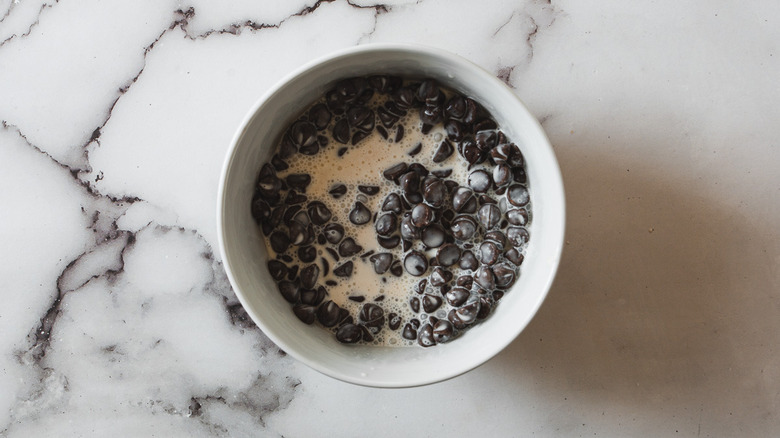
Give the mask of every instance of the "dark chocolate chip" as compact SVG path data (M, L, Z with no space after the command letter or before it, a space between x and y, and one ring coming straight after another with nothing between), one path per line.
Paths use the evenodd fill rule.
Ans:
M317 129L314 124L306 121L296 121L291 127L288 134L290 139L295 146L299 148L303 147L307 147L317 143Z
M507 211L505 215L509 223L513 225L522 226L526 225L528 221L528 212L524 209L520 208L518 209L511 209Z
M342 184L338 184L334 186L329 190L329 194L335 199L338 199L342 197L347 191L347 189L346 185Z
M477 164L483 162L485 158L483 153L476 145L473 139L469 138L465 138L464 140L460 142L458 151L463 158L471 165Z
M334 126L332 134L333 138L338 142L343 144L347 144L351 138L349 124L345 118L341 118Z
M488 152L495 147L497 138L496 132L492 130L484 130L476 132L475 137L475 141L477 146L480 150L484 152Z
M480 296L479 300L480 304L479 310L477 314L477 320L482 320L488 317L492 309L493 305L493 301L490 297L486 296Z
M432 224L422 230L421 234L421 238L423 242L427 248L437 248L445 242L446 234L443 228L438 224Z
M329 124L331 119L331 114L326 105L321 103L315 105L309 110L308 114L308 118L315 126L318 130L322 130L326 128Z
M417 172L409 171L399 177L399 183L405 194L418 192L420 187L420 176Z
M372 263L375 273L380 275L385 273L389 270L391 265L393 261L393 257L391 253L378 253L371 256L368 260Z
M442 180L432 177L436 179L426 180L423 186L423 193L422 191L423 200L429 205L435 208L439 208L442 207L447 197L447 190Z
M439 178L446 178L450 176L453 171L450 167L450 169L440 169L432 170L431 173Z
M516 247L520 247L528 242L529 238L529 234L526 228L514 226L508 227L506 232L508 241L512 246Z
M384 171L383 174L384 177L389 180L397 183L400 176L407 172L408 166L407 164L402 162L392 166Z
M490 119L484 119L475 123L474 126L475 131L479 131L494 130L498 128L497 124L494 120ZM501 134L496 132L497 140L498 142L498 134Z
M445 296L446 299L449 304L454 307L458 307L462 305L469 298L470 294L469 290L462 287L455 287L446 293Z
M375 224L375 229L377 233L381 236L388 236L395 232L398 226L396 216L391 213L386 213L380 216L379 216Z
M423 123L424 127L426 125L434 126L442 122L443 118L442 106L434 104L432 105L426 104L420 112L420 119ZM427 134L427 132L423 132L423 134Z
M463 124L453 119L450 119L445 122L444 127L446 132L449 139L453 141L461 141L463 138L466 130Z
M363 250L363 247L357 244L353 238L347 237L341 241L338 247L338 252L341 257L350 257L359 253Z
M486 170L482 169L478 169L470 173L468 177L468 184L474 192L481 193L485 193L491 188L492 184L492 179L490 174Z
M493 180L497 186L505 186L509 184L512 180L512 170L508 165L504 164L498 164L493 170Z
M479 262L473 253L469 250L465 250L461 256L459 265L461 269L468 270L475 270L479 267Z
M519 252L516 248L512 248L505 253L505 258L511 262L516 266L520 266L524 259L524 255Z
M289 187L298 191L299 192L305 193L308 186L311 182L311 176L308 174L291 174L286 177L286 181Z
M501 250L497 244L491 241L484 241L480 246L480 250L479 252L480 256L479 261L486 265L491 265L495 264L498 260L501 254Z
M517 207L521 207L527 204L530 200L529 195L527 188L518 184L510 186L506 193L507 199L511 204Z
M473 284L473 277L469 275L460 275L456 280L456 285L460 287L467 289L465 290L469 290L472 288Z
M271 163L276 171L281 171L285 170L289 168L289 165L277 154L276 154L271 158Z
M404 216L400 224L400 232L403 239L413 241L419 239L421 235L421 230L413 224L411 214L408 214L408 216Z
M410 274L418 277L424 275L428 268L428 262L424 254L417 251L410 251L404 258L403 264L406 271Z
M377 195L375 194L379 193L380 188L378 186L358 185L358 190L363 193L370 196Z
M323 286L319 286L315 289L302 289L300 293L300 297L301 303L310 305L315 306L319 305L323 300L327 294L327 292Z
M339 321L340 317L340 308L337 304L332 301L328 300L319 306L317 310L317 319L323 326L327 327L331 327L335 325Z
M474 274L474 279L478 286L485 290L489 292L496 288L495 277L492 270L488 266L480 266Z
M477 297L471 297L464 305L457 309L454 310L458 318L463 324L468 325L473 323L476 319L481 307L481 303Z
M288 267L283 263L279 261L275 260L270 260L267 264L271 276L274 280L278 281L284 278L284 277L288 272Z
M349 296L348 299L355 302L361 303L365 301L365 297L361 295L359 296Z
M297 254L300 261L304 263L310 263L315 260L317 253L317 249L313 246L303 246L298 248Z
M320 270L318 265L314 264L310 264L301 270L300 274L301 286L306 289L312 289L314 288L319 277Z
M377 236L377 241L383 248L388 249L392 249L398 246L401 242L400 236L393 236L387 237Z
M471 239L474 235L476 233L477 227L476 221L470 216L460 215L454 218L451 225L452 234L455 239L463 241Z
M294 265L289 269L288 274L288 280L293 281L295 281L297 278L299 267L298 265Z
M362 338L363 331L360 327L351 323L346 323L339 327L336 333L336 338L339 342L346 343L350 344L359 342Z
M342 157L348 150L348 148L346 147L342 147L338 149L337 153L338 157Z
M401 317L397 314L393 312L392 312L388 314L388 325L391 330L396 330L400 327L401 321Z
M452 324L447 320L439 320L433 327L433 339L438 343L443 343L447 342L452 339L454 332L454 328Z
M329 272L330 268L330 265L328 261L323 257L320 258L323 267L322 270L323 271L322 273L323 277L327 276Z
M432 325L428 323L428 324L423 325L418 334L418 344L423 347L430 347L436 345L435 339L433 335L433 329Z
M270 235L269 240L272 248L274 252L279 253L284 253L290 245L290 241L289 236L285 233L281 231L275 231Z
M311 305L305 304L295 304L293 307L293 311L300 320L306 324L311 324L315 321L316 317L316 307Z
M460 248L452 243L447 243L438 248L436 255L436 258L439 264L446 267L451 266L458 262L461 254Z
M398 125L396 129L396 135L394 141L397 143L401 141L403 139L404 135L404 130L405 132L403 125Z
M348 261L333 269L334 276L343 277L349 277L352 275L353 267L353 261Z
M402 204L401 197L396 193L391 193L386 196L381 208L381 210L386 212L389 211L398 214L402 213Z
M358 131L352 136L351 143L353 146L356 145L364 139L368 137L370 133L363 131Z
M300 223L301 222L293 221L288 225L288 240L290 244L295 245L300 245L305 244L309 238L307 227ZM273 238L273 234L271 237Z
M415 292L418 294L423 294L425 291L428 283L428 279L421 279L415 286Z
M356 201L352 209L349 214L349 219L353 224L358 225L362 225L368 223L371 219L371 213L369 209L360 201Z
M331 211L322 202L318 201L313 201L308 204L307 209L310 218L312 222L316 225L323 225L327 223L330 219L332 215Z
M501 217L501 213L499 207L494 204L485 204L478 210L477 216L481 225L487 230L489 230L496 226L499 222Z
M514 283L515 279L515 271L514 267L507 262L497 263L492 269L495 277L495 283L497 288L505 289L509 287Z
M436 163L440 163L444 161L452 155L454 151L454 149L452 145L449 141L445 139L440 143L438 147L434 153L432 160Z
M404 339L411 340L416 340L417 338L417 332L416 330L411 323L407 323L404 327L402 332L402 336Z
M392 275L396 277L400 277L403 273L403 268L401 263L400 260L394 260L391 266L390 271Z
M494 230L487 232L484 236L485 240L489 240L494 242L499 246L499 250L503 250L506 245L507 240L505 234L498 230Z
M406 153L410 156L414 156L421 152L422 148L422 143L418 143Z
M420 307L420 302L419 298L415 297L411 297L409 301L410 308L411 308L413 312L418 313L419 313Z
M437 265L433 270L430 276L430 282L431 286L436 287L440 287L448 283L452 280L453 276L452 272L441 267Z
M461 212L468 203L469 201L473 199L473 192L469 188L463 187L458 187L453 194L452 201L452 207L455 212Z
M394 115L385 107L381 107L377 109L377 114L380 121L385 128L391 128L394 124L398 122L399 118L398 116Z
M294 282L286 280L278 281L277 287L280 293L285 300L293 304L298 302L300 297L300 288Z
M380 327L384 324L385 320L384 311L381 307L375 304L371 303L365 303L362 307L359 313L359 319L365 326L370 327Z
M427 226L433 222L434 218L434 210L429 206L425 204L418 204L413 208L410 216L412 225L418 228L422 228Z
M441 306L443 301L441 297L436 295L426 294L422 300L423 310L428 313L431 313L437 310Z
M345 231L343 226L339 224L335 223L331 223L324 227L323 231L325 238L329 243L333 244L337 244L341 241L344 236Z

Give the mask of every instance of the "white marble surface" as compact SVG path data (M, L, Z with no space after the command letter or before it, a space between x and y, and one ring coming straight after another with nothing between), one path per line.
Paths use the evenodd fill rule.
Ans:
M206 1L1 0L0 17L0 436L736 436L767 437L780 435L780 165L780 7L776 1L710 2L449 1ZM404 41L426 43L464 55L508 82L543 122L561 162L569 208L567 243L557 281L535 321L504 352L474 372L434 386L401 390L379 390L353 386L327 378L284 356L244 315L226 280L216 246L215 204L219 171L230 138L247 109L273 83L299 65L333 50L358 44Z

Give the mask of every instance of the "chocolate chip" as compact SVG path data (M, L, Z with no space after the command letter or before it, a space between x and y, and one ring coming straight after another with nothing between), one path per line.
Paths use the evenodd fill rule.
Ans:
M370 131L374 128L375 122L373 111L366 107L362 106L355 106L348 109L346 115L346 119L350 126L351 126L362 131Z
M485 204L478 210L477 216L481 225L487 230L491 229L497 225L501 217L501 213L499 207L494 204Z
M332 216L331 212L322 202L318 201L313 201L308 204L307 210L312 222L317 225L323 225L327 223Z
M300 261L304 263L310 263L315 260L317 254L317 250L312 246L303 246L298 249L297 254Z
M283 137L280 143L278 154L279 154L280 158L284 159L289 158L294 155L297 151L297 147L294 145L290 139L288 134L286 133Z
M293 307L293 312L300 320L306 324L311 324L315 321L316 317L316 307L311 305L303 304L295 304Z
M377 236L377 241L383 248L388 249L392 249L398 246L401 242L400 236L393 236L387 237Z
M402 162L392 166L384 171L383 174L384 177L389 180L397 183L400 176L407 172L408 166L407 164Z
M518 183L525 184L527 181L527 176L524 169L521 167L516 167L514 168L513 169L513 181Z
M458 318L463 324L468 325L474 322L480 310L481 306L479 299L475 297L471 297L463 306L454 310Z
M416 340L417 336L417 332L414 328L411 323L407 323L404 327L402 332L402 336L404 339L411 340Z
M341 241L344 236L345 231L343 226L339 224L335 223L331 223L324 227L323 231L325 238L329 243L333 244L337 244Z
M390 271L392 275L396 277L400 277L403 273L403 268L401 263L400 260L394 260L390 268Z
M334 186L329 190L329 194L335 199L338 199L342 197L347 191L347 189L346 185L342 184L338 184Z
M288 224L288 242L293 245L300 245L305 244L309 238L307 227L300 223L301 222L293 221ZM273 234L271 237L272 246L273 244Z
M498 127L495 121L491 119L484 119L474 124L475 131L495 130ZM498 132L496 134L496 141L499 142L499 137L502 133Z
M298 272L299 270L299 266L295 265L291 267L290 268L288 272L288 280L293 281L297 279Z
M506 193L507 199L511 204L517 207L521 207L527 204L530 199L529 194L527 188L518 184L510 186Z
M329 300L320 305L317 311L317 319L323 326L327 327L331 327L335 325L339 320L340 312L340 307L334 302Z
M442 207L447 196L447 188L441 180L432 176L433 179L427 179L423 186L423 193L422 191L423 200L429 205L435 208L439 208Z
M386 212L389 211L398 214L402 213L402 204L400 196L396 193L389 193L385 198L382 205L381 210Z
M351 323L347 323L339 327L336 333L336 338L339 342L346 343L350 344L359 342L362 338L363 331L360 327Z
M436 259L440 265L447 267L453 265L458 262L461 252L459 247L451 243L447 243L438 248L436 255Z
M363 193L370 196L377 195L375 194L379 193L380 188L378 186L358 185L358 190Z
M465 303L470 296L470 292L466 289L462 287L455 287L449 291L445 294L445 298L450 305L454 307L458 307Z
M284 277L288 272L288 267L283 263L279 261L275 260L270 260L267 264L271 276L274 280L278 281L284 278Z
M412 243L411 241L407 240L402 240L402 250L405 252L411 249Z
M439 296L429 294L425 294L422 300L423 310L428 313L431 313L437 310L443 303L443 299Z
M428 324L423 325L418 334L418 344L423 347L428 347L435 346L436 342L433 335L433 329L432 325L428 323Z
M418 313L419 313L420 307L420 302L419 298L415 297L411 297L409 301L410 308L411 308L413 312Z
M484 152L488 152L495 147L497 138L496 132L491 130L484 130L478 131L475 135L475 142L477 146L480 150Z
M418 143L406 153L410 156L414 156L421 152L422 148L422 143Z
M415 286L415 292L418 294L423 294L425 291L427 287L428 281L427 279L421 279Z
M497 186L504 186L508 184L512 181L512 170L508 165L504 164L498 164L493 170L493 180Z
M433 126L439 124L443 119L443 113L442 109L440 105L432 104L433 105L426 104L420 112L420 119L423 123L423 129L421 132L426 135L429 132L425 132L425 126L429 125L429 129Z
M497 288L505 289L509 287L514 283L515 279L515 269L506 262L496 264L492 269L495 277L495 283Z
M474 235L476 233L477 227L476 221L470 216L460 215L454 218L451 225L451 229L453 237L458 240L463 241L471 239Z
M493 265L498 261L501 251L496 243L489 241L484 241L480 246L480 256L479 260L484 264L489 265Z
M309 121L313 123L318 130L321 130L326 128L330 122L331 118L331 114L326 105L321 103L315 105L310 109L308 113L308 117Z
M361 256L359 257L364 259L369 257L374 254L375 251L374 250L370 250L360 255Z
M337 153L338 157L342 157L348 150L348 148L346 147L342 147L338 149Z
M356 145L364 139L368 137L370 133L363 131L356 131L352 137L351 142L352 146Z
M401 141L403 139L404 135L404 130L405 132L403 125L398 125L396 129L396 135L394 141L397 143Z
M323 286L320 286L315 289L302 289L300 293L300 297L301 303L310 305L315 306L319 305L327 294L327 292Z
M493 230L488 232L484 235L485 240L489 240L494 242L499 246L499 250L502 250L506 245L506 237L503 232L497 230Z
M468 184L474 192L480 193L484 193L488 191L492 185L492 179L490 174L486 170L482 169L478 169L470 173L468 177Z
M465 290L469 290L472 288L473 284L473 277L469 275L460 275L456 280L456 285L460 287L467 289Z
M259 196L259 193L255 193L251 205L251 213L256 223L260 224L268 220L271 216L272 210L269 204Z
M399 183L404 193L415 193L419 191L420 185L420 175L416 172L410 171L405 173L399 177Z
M476 145L476 144L472 138L466 138L460 142L458 150L461 156L471 165L477 164L483 162L485 158L483 153Z
M306 121L296 121L291 127L288 134L290 139L295 146L299 148L303 147L307 147L317 143L317 129L315 125Z
M452 339L454 332L454 328L452 324L447 320L439 320L433 327L433 339L438 343L443 343L447 342Z
M403 264L406 271L410 274L418 277L424 275L428 268L428 262L424 254L417 251L410 251L404 258Z
M401 317L397 314L393 312L392 312L388 314L388 327L392 330L396 330L400 327L401 321Z
M448 283L453 278L453 274L450 271L438 266L433 269L433 270L430 276L430 284L434 287L440 287Z
M274 252L279 253L284 253L290 245L290 240L287 234L281 231L275 231L269 236L269 241Z
M474 279L478 286L487 291L491 291L496 288L495 277L492 270L487 266L482 265L478 268L474 275Z
M377 109L377 114L380 121L384 127L389 128L393 126L394 124L398 122L399 118L398 116L394 115L385 107L381 107Z
M486 296L480 296L479 299L480 304L480 308L477 314L477 320L482 320L488 317L492 309L494 301L490 297Z
M310 145L304 146L299 147L299 152L304 155L312 156L317 154L319 152L320 146L319 142L315 142Z
M496 164L505 164L513 152L511 145L504 143L496 146L490 151L490 155L493 160Z
M323 277L327 276L329 272L330 268L329 262L324 258L322 257L320 258L323 268L323 272L322 273Z
M463 124L453 119L450 119L445 122L444 127L445 130L449 139L455 141L461 141L463 138L466 130Z
M363 250L363 247L357 244L353 238L347 237L341 241L338 248L338 252L341 257L350 257L357 254Z
M526 228L522 227L512 226L507 228L507 238L509 242L512 246L516 247L520 247L527 243L529 239L529 234Z
M415 99L415 92L412 88L408 86L400 87L393 96L393 99L397 106L402 109L406 109L410 108L414 105Z
M450 167L450 169L440 169L432 170L431 173L437 177L440 178L446 178L450 176L453 171ZM446 188L446 183L445 186Z
M437 248L445 242L446 234L444 230L440 225L436 224L432 224L422 230L421 234L421 238L423 242L427 248Z
M453 210L456 212L461 212L468 203L469 201L473 199L473 192L469 189L465 187L458 187L453 194L452 201Z
M299 192L305 193L308 186L311 182L311 176L308 174L291 174L286 177L287 184L291 189L295 189Z
M387 213L380 216L377 220L375 224L375 229L377 233L381 236L388 236L394 232L397 228L397 220L395 214Z
M343 277L349 277L352 275L353 267L353 261L348 261L333 269L334 276Z
M467 324L463 322L457 314L455 309L451 309L447 316L448 321L452 324L454 328L459 329L463 329L467 327Z
M389 269L393 261L393 257L391 253L378 253L371 256L369 260L373 265L375 273L380 275L386 273Z
M349 214L349 219L353 224L358 225L362 225L369 222L371 219L371 213L369 209L360 201L356 201L352 209Z
M407 201L413 205L420 204L423 200L422 195L418 192L414 192L412 193L406 193L405 192L404 197Z
M338 120L334 126L332 134L333 138L338 142L343 144L347 144L350 140L350 129L348 121L344 118Z
M422 228L427 226L433 222L434 218L434 212L432 208L427 205L423 204L419 204L413 208L410 216L412 225L418 228Z
M528 212L524 209L510 209L505 214L507 219L510 224L515 225L522 226L527 224L528 220Z
M454 151L452 144L446 139L441 142L436 150L432 159L436 163L440 163L444 161L452 155Z
M520 266L524 260L524 256L515 248L512 248L505 253L505 258L511 262L516 266Z
M291 303L298 303L300 296L300 288L294 283L291 281L283 280L278 282L277 287L280 293L285 300Z
M326 247L326 250L331 256L334 260L334 261L338 262L340 259L340 258L336 250L332 248Z
M313 289L318 279L320 271L319 266L315 264L311 264L302 269L300 273L301 286L306 289Z

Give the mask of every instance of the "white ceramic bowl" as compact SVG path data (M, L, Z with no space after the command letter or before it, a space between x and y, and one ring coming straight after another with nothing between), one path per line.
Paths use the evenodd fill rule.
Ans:
M262 97L249 112L235 135L225 161L219 189L218 210L219 244L227 274L238 297L251 318L280 348L315 370L344 381L373 387L407 387L433 383L453 377L475 368L501 351L526 327L542 303L553 281L560 260L565 226L564 193L559 167L550 144L540 125L511 89L491 74L465 59L440 50L413 45L365 45L341 51L308 64L285 78ZM254 184L261 165L269 160L283 128L307 106L339 79L378 73L434 78L445 85L475 99L486 107L509 137L520 146L526 161L533 216L529 229L531 237L519 278L486 321L476 325L454 341L433 347L386 348L340 344L329 331L301 323L278 292L266 266L268 257L263 238L250 213Z

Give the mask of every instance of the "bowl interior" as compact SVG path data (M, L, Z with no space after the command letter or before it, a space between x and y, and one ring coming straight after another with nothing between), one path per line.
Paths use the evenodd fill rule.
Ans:
M560 172L551 147L541 127L511 90L490 74L460 57L436 50L408 46L362 46L345 51L304 67L268 93L250 112L236 136L226 161L220 188L218 214L220 245L228 276L242 304L258 326L285 351L314 369L336 378L353 383L381 387L400 387L421 385L447 379L476 367L496 354L513 340L529 322L541 304L553 280L560 256L564 225L564 199ZM304 325L294 315L289 304L279 294L266 268L268 257L262 235L250 215L250 202L258 169L271 157L281 131L291 120L339 79L369 74L389 74L433 78L445 85L475 99L488 109L510 138L519 145L525 156L532 206L532 220L528 228L531 237L518 280L501 301L489 319L473 327L455 341L430 348L384 348L364 346L342 345L328 332L318 327Z

